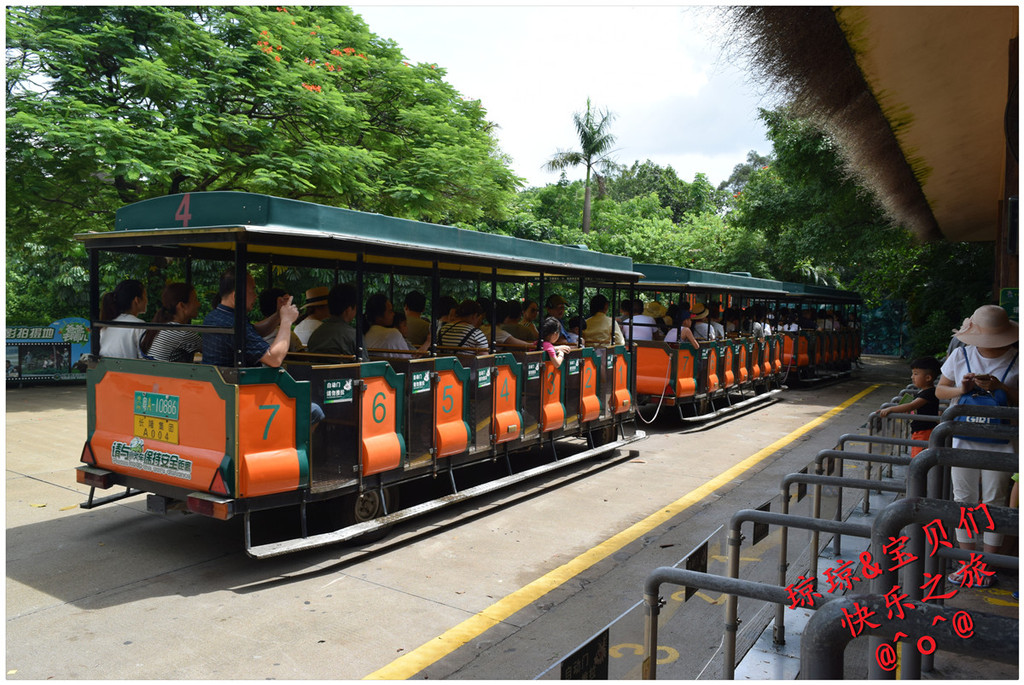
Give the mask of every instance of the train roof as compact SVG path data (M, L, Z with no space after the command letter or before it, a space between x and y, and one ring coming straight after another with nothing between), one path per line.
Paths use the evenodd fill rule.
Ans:
M682 288L697 292L725 289L735 292L743 292L761 296L785 296L789 294L782 283L778 281L737 274L729 274L665 265L638 263L633 267L644 276L637 285L643 288L659 287L668 288Z
M858 292L844 290L823 286L785 282L782 285L791 293L791 297L798 298L817 303L856 304L860 304L864 301Z
M228 191L212 191L164 196L127 205L116 212L114 231L76 234L87 248L212 259L230 259L237 244L245 244L248 260L307 266L337 266L338 262L355 263L360 252L365 265L414 270L430 269L435 259L441 271L492 274L514 278L538 275L586 277L617 281L635 281L639 278L629 257L605 254L578 247L557 245L259 194Z
M745 293L755 296L792 300L802 300L814 303L859 304L864 302L858 293L829 287L759 278L735 273L727 274L666 265L638 263L633 267L644 276L637 285L642 288L677 288L697 292L707 292L726 289L732 292Z

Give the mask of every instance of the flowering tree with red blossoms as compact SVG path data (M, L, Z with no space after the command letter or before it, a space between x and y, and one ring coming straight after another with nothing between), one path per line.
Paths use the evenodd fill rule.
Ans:
M467 222L503 215L520 182L512 173L479 101L465 98L444 80L445 71L431 64L409 64L396 43L374 35L360 17L345 7L267 7L55 6L7 7L6 58L8 283L16 276L18 292L53 292L52 283L33 282L58 270L68 282L58 284L69 301L85 292L83 260L71 234L87 230L110 230L118 206L156 196L191 191L236 190L264 193L439 223ZM79 313L83 303L70 301L56 309Z

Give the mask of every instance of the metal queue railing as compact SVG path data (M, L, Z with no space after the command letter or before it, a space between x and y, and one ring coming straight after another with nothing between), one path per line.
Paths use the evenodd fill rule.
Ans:
M955 449L947 446L953 437L1018 438L1017 426L954 421L960 415L1008 420L1017 418L1017 408L953 406L945 410L927 442L889 435L841 435L837 448L852 443L867 443L869 451L823 450L814 458L814 475L805 470L782 478L780 514L761 509L741 510L732 517L728 537L728 577L674 568L660 568L651 573L645 585L645 654L656 654L660 600L657 589L663 582L726 593L723 648L723 678L733 679L736 663L737 603L739 596L777 604L773 640L778 646L785 643L784 609L794 596L788 591L788 528L811 530L810 577L817 582L819 535L823 531L834 535L834 551L838 559L842 534L871 539L870 553L884 559L883 546L909 524L942 521L945 536L960 522L962 506L940 498L948 494L950 465L1016 472L1018 455L981 449ZM1018 568L1017 558L1003 555L971 552L955 548L940 548L933 556L924 555L924 526L911 526L909 553L919 558L905 567L902 587L915 589L907 598L939 616L950 612L933 604L921 604L923 573L938 574L945 580L943 566L947 559L967 561L974 557L997 568ZM738 579L742 523L747 521L780 526L779 586ZM877 513L873 526L842 521L842 490L850 488L863 490L866 500L871 491L908 494ZM801 654L813 654L816 660L836 633L843 614L836 620L811 619L801 639ZM811 517L789 515L790 486L794 484L814 485L813 513ZM802 655L801 676L807 678L842 677L842 649L826 664L811 665ZM1015 645L1017 621L975 611L975 628L995 635L1012 625ZM1018 533L1017 511L1001 507L989 507L997 532L1014 535ZM878 479L843 477L842 461L861 461L879 465ZM899 584L899 578L888 571L872 580L874 594L862 596L872 606L885 599L882 594ZM919 678L922 666L919 652L906 648L902 668L903 678ZM822 486L837 488L836 514L832 520L821 518ZM881 481L885 465L909 466L904 484ZM964 642L933 635L938 648L956 652L965 651ZM828 598L811 609L830 607L828 616L837 617L839 602L846 608L849 598ZM924 625L916 614L914 620L899 625L905 635L921 637ZM876 445L898 452L910 447L926 447L917 457L871 452ZM896 635L896 630L884 627L870 633L874 649L882 649L881 638ZM872 660L870 674L874 678L893 677L876 658ZM656 662L648 657L643 670L644 679L656 678ZM891 427L874 411L869 418L869 426ZM988 644L970 646L971 652L989 657ZM824 474L824 461L838 465L838 475ZM931 651L924 658L924 670L931 670ZM896 421L917 415L889 414ZM843 627L846 638L842 645L850 641L850 629ZM1005 642L1003 652L991 658L1004 662Z

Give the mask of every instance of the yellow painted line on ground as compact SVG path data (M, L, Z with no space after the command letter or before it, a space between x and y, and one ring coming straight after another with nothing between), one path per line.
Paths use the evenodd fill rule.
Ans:
M832 409L764 448L667 506L509 595L426 643L363 678L390 680L408 679L563 584L679 514L746 472L771 455L843 411L881 386L876 383Z

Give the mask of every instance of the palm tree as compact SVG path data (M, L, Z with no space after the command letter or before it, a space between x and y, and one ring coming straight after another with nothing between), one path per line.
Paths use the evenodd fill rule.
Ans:
M566 151L560 150L544 165L548 170L556 171L583 164L586 169L585 191L582 229L584 234L589 233L591 200L590 181L592 172L596 180L601 181L597 169L603 169L612 163L608 156L612 153L611 147L615 142L615 137L607 132L614 115L608 111L591 110L591 99L587 98L586 112L577 112L572 115L580 141L580 151Z

